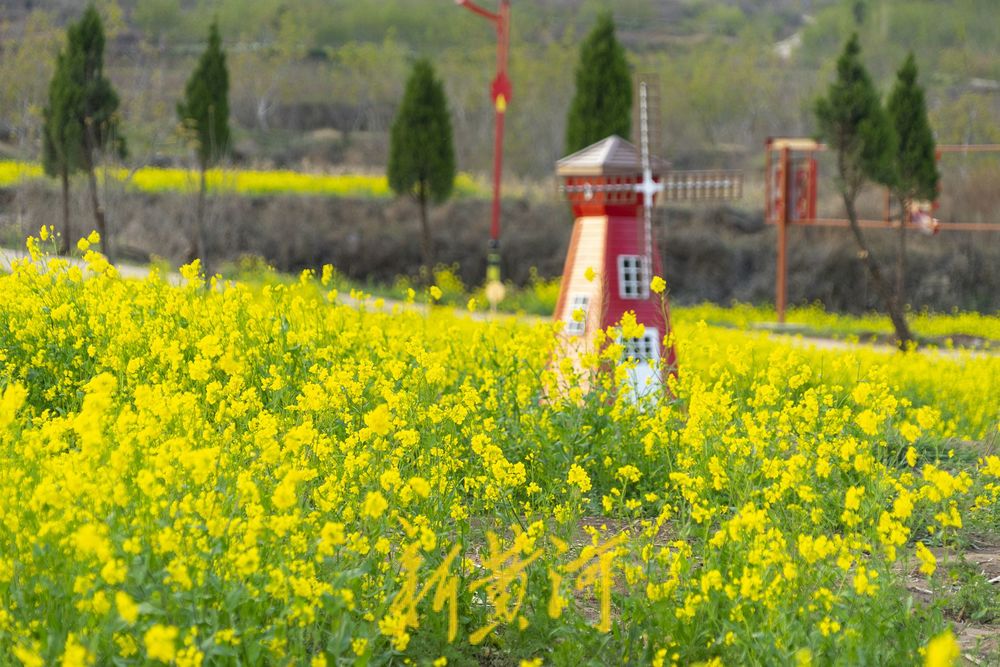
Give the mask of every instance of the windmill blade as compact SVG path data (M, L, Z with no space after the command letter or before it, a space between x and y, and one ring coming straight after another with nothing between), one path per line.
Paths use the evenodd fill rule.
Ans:
M742 198L743 176L742 170L701 170L699 171L670 171L663 180L664 186L663 198L668 201L722 201Z
M655 160L662 155L662 121L660 108L660 77L655 72L636 73L633 89L631 140L633 144L641 148L643 144L642 128L643 124L643 97L645 97L645 107L647 111L645 122L647 128L646 139L648 143L648 153L651 159ZM657 169L655 163L652 168Z
M634 85L633 122L633 142L640 147L640 165L645 183L650 183L658 168L660 128L659 94L659 78L654 74L638 74ZM641 236L639 243L644 259L644 282L648 282L653 272L653 263L652 218L655 201L653 191L644 191L641 202L643 223L639 228Z

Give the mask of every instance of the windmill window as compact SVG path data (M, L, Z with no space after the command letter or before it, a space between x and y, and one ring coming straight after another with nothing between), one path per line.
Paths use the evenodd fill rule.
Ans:
M619 294L622 299L646 299L649 295L649 277L644 257L636 255L619 255L618 260Z
M622 338L620 342L623 347L623 361L629 359L633 359L640 362L647 362L654 364L658 361L660 356L659 347L659 335L657 329L647 328L642 337L632 338Z
M571 298L569 309L566 318L566 325L565 332L571 335L581 335L585 333L587 320L589 311L589 306L590 296L583 294L574 294ZM575 318L574 315L578 310L582 311L582 317L578 322Z

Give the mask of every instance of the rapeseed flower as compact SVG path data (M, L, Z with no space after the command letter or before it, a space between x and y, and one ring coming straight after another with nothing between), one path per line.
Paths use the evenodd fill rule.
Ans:
M925 663L925 667L952 667L961 658L961 650L951 630L949 629L933 638L928 644L926 650Z
M172 662L177 654L175 642L179 634L178 627L155 624L145 632L143 639L146 654L149 659L168 663Z
M115 604L119 615L124 621L130 625L134 624L138 620L139 614L139 607L129 595L123 591L118 591L115 595Z
M362 508L361 515L368 518L380 518L388 507L388 503L382 494L377 491L367 493Z
M590 478L584 469L574 463L570 468L570 469L567 479L567 483L578 488L583 493L588 492L592 487Z

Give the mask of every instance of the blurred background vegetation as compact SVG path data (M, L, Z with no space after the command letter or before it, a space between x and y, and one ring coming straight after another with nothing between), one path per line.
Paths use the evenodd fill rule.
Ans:
M620 37L636 70L657 72L662 79L663 147L677 166L756 165L767 135L809 135L813 130L812 101L829 81L835 55L851 31L860 31L866 62L884 91L909 49L916 54L939 142L1000 141L1000 22L991 19L996 0L576 0L513 1L512 70L515 91L508 115L507 175L511 181L549 176L563 150L564 126L580 42L603 7L612 6ZM443 0L98 0L109 36L108 71L123 99L124 128L136 161L173 163L186 154L174 131L174 106L203 43L205 26L217 15L230 63L232 107L238 159L259 166L337 166L382 169L387 153L387 133L412 60L429 55L446 86L454 121L459 169L482 174L490 170L492 111L487 93L493 65L494 41L489 24ZM76 0L2 0L0 35L0 151L11 157L31 158L38 153L41 109L62 27L82 9Z
M559 274L570 228L570 212L557 193L552 163L564 154L565 125L580 44L602 9L611 8L632 68L661 77L662 150L677 168L745 168L748 183L738 211L701 208L666 211L660 234L673 299L689 302L769 299L773 289L773 230L761 224L764 139L771 135L813 135L813 101L830 83L836 55L851 32L859 31L866 63L884 95L909 50L917 60L938 142L1000 142L1000 31L995 0L514 0L511 65L514 94L507 116L504 186L504 275L527 286L532 266L546 279ZM122 127L131 150L127 170L149 165L191 168L195 162L177 132L175 105L203 47L206 25L217 16L228 58L236 167L383 175L388 154L388 134L412 61L426 55L443 79L452 115L458 168L486 186L491 170L493 114L488 92L496 55L492 27L448 0L95 0L108 32L107 71L122 99ZM217 223L212 242L223 260L251 252L288 271L332 261L353 278L391 282L396 274L414 277L416 212L404 202L331 202L222 197L212 206ZM83 11L78 0L0 0L0 159L38 160L42 107L65 26ZM917 243L911 290L914 307L996 309L1000 306L1000 252L995 235L946 234ZM863 310L873 306L847 235L840 231L795 230L791 261L792 303L822 302L832 309ZM171 236L188 214L186 201L175 195L135 195L111 181L104 193L125 253L139 261L154 253L183 262L183 244ZM472 286L482 278L487 213L479 202L451 202L435 214L440 258ZM960 219L990 220L1000 205L1000 159L947 157L943 200L964 204ZM49 190L33 186L0 192L0 241L52 222L56 204ZM832 184L824 184L820 209L839 207Z

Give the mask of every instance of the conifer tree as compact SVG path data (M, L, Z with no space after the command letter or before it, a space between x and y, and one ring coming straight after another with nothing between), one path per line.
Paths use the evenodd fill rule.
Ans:
M209 28L208 44L186 86L184 100L177 105L177 112L183 128L192 141L197 157L200 174L200 183L196 215L196 250L203 263L207 268L206 232L204 218L205 201L207 188L206 171L227 154L230 146L229 107L228 100L229 80L225 54L222 48L217 22L213 21Z
M567 119L566 152L572 153L613 134L628 138L631 124L632 82L624 49L616 39L613 17L610 11L601 14L594 28L581 46L580 57L576 71L576 88Z
M443 85L435 76L431 63L424 58L415 63L407 82L403 100L392 125L390 139L390 152L387 173L389 185L398 194L412 195L419 204L422 230L422 264L429 270L433 267L433 242L427 212L428 202L441 203L452 194L456 172L451 123Z
M104 33L100 17L93 5L89 5L80 20L68 28L66 49L63 63L67 70L66 74L72 94L72 103L68 111L68 121L73 127L68 129L66 137L77 137L81 168L87 172L91 204L97 230L100 235L102 253L111 258L111 249L105 212L101 204L96 181L95 168L100 155L110 150L122 158L126 153L125 140L119 133L118 114L119 98L103 71Z
M43 112L43 149L42 160L44 172L51 177L60 179L61 185L63 215L61 240L59 254L68 254L72 240L69 213L70 176L82 167L80 125L74 122L73 112L79 105L80 89L72 79L65 52L57 56L56 68L50 82L48 103Z
M906 239L906 224L911 205L916 200L932 201L936 198L939 179L936 157L936 144L929 122L923 88L917 83L918 70L912 51L897 74L897 81L887 103L887 110L899 141L895 157L897 178L894 189L900 207L901 215L898 236L895 292L897 301L905 305Z
M837 180L852 231L874 287L888 312L901 348L913 340L903 309L883 275L880 264L867 244L860 228L856 206L857 197L866 183L871 182L892 186L896 182L895 159L897 142L896 135L870 77L861 60L858 38L855 33L847 42L837 62L836 79L830 86L826 97L818 99L815 108L820 134L835 153L837 164Z

